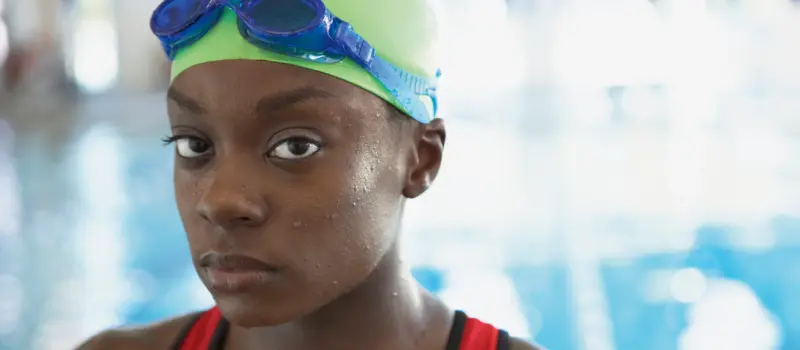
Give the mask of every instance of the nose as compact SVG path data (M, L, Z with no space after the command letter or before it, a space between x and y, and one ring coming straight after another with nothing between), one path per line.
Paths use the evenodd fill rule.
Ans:
M269 210L265 198L258 193L258 186L246 186L247 181L242 175L248 172L232 169L218 168L211 180L210 184L206 189L197 205L197 211L201 217L210 223L228 231L243 227L257 227L263 225L267 219Z

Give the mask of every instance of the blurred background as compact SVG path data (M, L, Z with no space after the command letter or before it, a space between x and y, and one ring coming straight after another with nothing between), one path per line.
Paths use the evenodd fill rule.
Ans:
M788 0L441 0L444 115L450 127L445 167L432 192L409 205L404 244L418 281L453 305L554 350L800 350L800 7ZM0 0L0 169L0 350L59 350L71 348L95 332L116 325L145 323L209 306L213 302L193 271L172 194L172 151L158 140L168 133L164 96L170 68L147 24L157 0Z

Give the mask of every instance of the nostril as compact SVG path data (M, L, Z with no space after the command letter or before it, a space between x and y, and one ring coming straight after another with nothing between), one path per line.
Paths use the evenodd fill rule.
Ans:
M236 196L225 193L212 196L207 195L198 204L197 210L198 214L208 222L214 225L227 228L233 228L238 225L251 226L257 226L262 224L267 218L268 209L265 202L260 203Z

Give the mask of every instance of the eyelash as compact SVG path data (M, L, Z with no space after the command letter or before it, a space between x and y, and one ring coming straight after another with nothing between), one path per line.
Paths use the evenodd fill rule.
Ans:
M162 143L166 146L168 146L172 144L181 139L186 138L186 136L180 135L173 135L171 136L165 136L161 138Z

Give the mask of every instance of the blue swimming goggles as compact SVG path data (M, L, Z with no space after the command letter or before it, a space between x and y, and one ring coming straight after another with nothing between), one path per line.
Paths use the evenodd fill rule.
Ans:
M439 75L429 80L410 73L392 64L378 56L372 46L356 33L351 25L332 14L321 0L165 0L155 10L151 19L151 29L161 42L168 57L173 60L177 51L198 41L216 24L226 7L232 9L238 17L238 27L241 35L251 43L261 48L319 63L334 63L349 57L383 84L410 116L423 123L427 123L435 117L437 106L436 90ZM429 97L434 105L432 116L419 97Z

